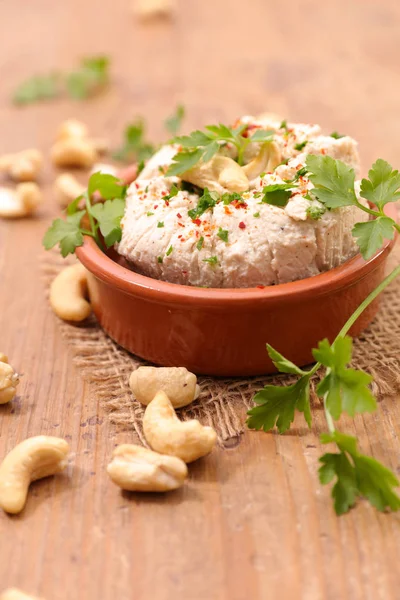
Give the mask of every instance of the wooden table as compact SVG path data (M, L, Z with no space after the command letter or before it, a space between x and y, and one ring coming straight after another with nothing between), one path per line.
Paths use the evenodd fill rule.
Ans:
M33 484L25 511L18 518L0 514L0 588L14 585L48 600L171 600L236 600L259 598L319 600L399 599L400 517L380 514L364 502L340 520L334 515L328 491L317 483L318 434L325 428L321 411L315 410L313 432L306 431L301 420L289 436L248 432L235 444L230 443L191 467L189 485L165 497L122 495L106 476L105 467L116 442L129 440L129 433L118 434L74 367L57 322L46 304L38 262L43 232L57 210L49 188L55 174L48 165L43 180L48 199L37 218L15 222L0 221L0 347L24 375L17 401L0 408L0 457L27 436L41 433L69 437L75 458L67 474ZM336 129L359 138L362 159L367 164L380 155L399 166L400 115L399 57L400 9L398 3L378 0L322 2L318 1L226 0L203 1L181 0L176 20L141 25L132 17L129 0L99 1L91 0L3 0L0 9L0 46L1 52L0 151L8 152L34 146L48 151L59 122L72 115L85 120L95 135L107 135L116 146L125 124L139 113L150 121L150 137L162 139L162 121L180 100L188 109L187 128L269 110L294 120L321 122L327 132ZM109 91L88 102L57 101L21 109L13 108L9 97L17 84L32 74L56 68L71 68L80 56L104 52L112 56L114 81ZM382 402L375 415L344 423L347 432L357 431L363 449L399 471L399 409L396 397Z

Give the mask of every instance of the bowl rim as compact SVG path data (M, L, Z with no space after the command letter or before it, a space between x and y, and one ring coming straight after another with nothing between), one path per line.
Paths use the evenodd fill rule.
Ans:
M227 301L234 304L262 301L262 303L285 303L301 299L310 295L317 296L328 294L335 290L347 287L362 279L378 267L391 251L397 238L397 233L392 240L385 240L381 249L369 260L365 261L359 253L339 266L318 275L291 282L261 287L243 288L204 288L161 281L135 272L114 261L98 247L94 239L89 236L85 236L83 245L76 249L77 256L80 261L95 277L129 295L145 297L153 301L191 304L226 305ZM386 206L387 215L396 220L396 207L390 204Z

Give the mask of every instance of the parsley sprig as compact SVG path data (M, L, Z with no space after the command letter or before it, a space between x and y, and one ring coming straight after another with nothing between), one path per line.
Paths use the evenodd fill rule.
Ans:
M56 219L44 235L43 241L44 249L48 250L59 244L63 258L75 252L75 249L83 244L84 234L93 237L101 248L103 243L99 233L101 233L106 247L110 247L121 239L122 234L121 223L125 208L125 199L127 187L116 177L98 172L92 175L89 180L87 191L76 199L68 206L66 219ZM95 192L99 192L104 201L103 203L92 204L91 199ZM85 203L85 208L81 210L77 209L81 203ZM81 226L84 216L86 221L85 226Z
M326 155L308 155L306 161L309 177L315 188L310 192L329 209L333 209L346 206L355 206L373 216L374 219L356 224L352 232L363 256L368 261L382 245L384 239L393 239L395 229L400 232L400 226L392 219L386 216L384 209L386 204L397 201L400 197L400 174L397 170L393 170L390 164L381 159L377 160L368 172L368 178L361 180L360 196L374 205L374 209L359 202L355 190L355 176L354 169L339 160L334 159Z
M199 161L208 162L219 151L222 145L230 144L237 149L237 161L241 166L244 161L244 153L248 145L252 142L258 142L263 143L272 141L273 131L263 130L259 129L251 137L246 137L244 134L247 129L247 125L243 125L237 128L230 128L223 124L206 126L204 131L197 130L188 135L175 137L172 141L183 148L173 157L173 162L166 173L167 176L179 175L194 167Z
M80 100L90 97L96 92L107 85L109 81L109 71L110 61L107 56L82 57L78 70L68 73L54 72L44 75L37 75L30 78L21 84L15 91L13 97L13 103L20 105L25 105L52 99L68 94L72 98Z
M348 320L332 344L324 339L313 352L314 358L318 361L310 371L302 370L269 345L267 345L268 354L280 373L289 373L299 377L296 382L286 387L268 385L255 395L256 406L248 411L248 428L269 431L276 426L281 434L287 431L293 422L296 410L303 413L309 427L311 427L310 386L311 379L321 367L325 367L325 373L316 390L318 396L322 399L329 432L320 438L323 443L334 442L340 450L338 454L327 453L321 457L320 481L324 484L330 483L336 477L336 482L332 490L336 513L342 514L355 504L357 497L361 496L366 498L380 511L388 507L394 510L400 509L400 499L392 489L400 484L393 473L373 458L360 454L356 446L356 439L342 434L335 429L334 420L338 420L344 411L353 417L355 413L372 412L376 407L376 402L369 388L372 378L364 371L348 368L352 351L352 341L346 334L362 313L376 298L400 273L400 266L397 266L363 302Z

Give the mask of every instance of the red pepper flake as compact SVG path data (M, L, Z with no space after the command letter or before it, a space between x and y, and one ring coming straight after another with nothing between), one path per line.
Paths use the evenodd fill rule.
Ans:
M136 189L139 189L139 185L136 181L135 184Z
M168 200L165 200L165 205L168 206L170 205L168 204L170 204Z
M265 286L263 285L257 285L256 288L259 289L265 289Z
M246 226L244 222L240 222L239 224L239 228L244 229L246 228Z
M187 271L183 270L182 273L183 275L187 275Z
M197 219L192 220L194 224L199 225L197 226L201 225L201 221L198 217Z
M178 239L182 238L182 235L178 235Z
M179 222L178 221L178 226L185 227L185 225Z
M321 154L325 155L327 151L327 150L323 148L322 150L321 148Z
M230 204L233 206L237 209L243 208L247 208L248 204L246 202L237 200L235 200Z
M224 206L224 208L225 214L229 215L233 214L232 213L229 208L228 206Z
M184 242L185 240L186 239L182 237L182 236L178 236L181 237L181 240L179 241Z
M182 215L179 213L177 213L177 217L180 218L182 218Z
M154 205L154 207L152 208L157 209L158 207L158 205Z
M161 194L163 196L167 195L167 192L166 191L162 191Z

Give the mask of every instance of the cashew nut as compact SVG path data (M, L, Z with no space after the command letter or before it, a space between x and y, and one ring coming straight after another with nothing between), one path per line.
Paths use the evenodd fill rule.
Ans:
M42 436L27 438L15 447L4 459L0 466L0 506L5 512L16 514L22 511L26 502L29 485L33 481L61 472L67 465L67 455L70 447L66 441L58 437Z
M113 482L123 489L129 491L152 492L163 492L173 490L182 486L188 474L187 466L182 460L178 458L157 453L141 446L130 444L124 444L117 447L113 453L113 458L107 468L107 471Z
M243 169L233 159L226 156L216 155L206 163L200 163L180 176L185 181L187 181L202 188L207 188L211 191L215 191L222 195L225 192L236 192L240 193L249 190L249 181Z
M0 188L0 218L18 218L27 216L33 213L37 206L43 202L43 196L41 191L37 184L32 182L25 182L17 185L15 190L8 188Z
M85 298L87 291L87 276L85 268L79 263L67 267L60 272L53 281L50 287L50 304L55 314L63 320L79 322L87 318L91 312L91 308L90 304Z
M163 391L169 398L173 407L177 408L185 406L189 404L199 395L200 389L198 385L196 376L183 367L157 367L145 366L139 368L132 372L129 381L129 385L137 400L143 404L148 405L159 391Z
M1 352L0 353L0 363L8 363L8 356L5 354Z
M32 148L13 154L3 155L0 159L0 171L3 171L13 179L19 182L36 180L43 163L43 155L39 150Z
M0 404L5 404L11 401L15 397L16 393L16 389L19 382L19 377L12 367L4 360L0 362ZM7 359L4 354L2 356Z
M0 600L40 600L39 598L27 594L16 588L10 588L6 590L0 595Z
M74 200L78 197L82 195L87 188L79 182L74 175L68 173L64 173L57 177L54 184L54 193L57 201L60 206L64 208Z
M88 129L85 123L73 118L70 118L63 122L60 126L57 133L57 140L65 140L71 138L88 138Z
M146 439L152 449L158 452L180 458L187 463L191 462L209 453L216 443L216 433L213 428L201 425L198 420L183 421L179 420L167 395L163 392L159 392L146 408L143 420L143 428Z
M176 7L176 0L136 0L133 8L135 13L141 18L150 18L158 16L169 16L175 11Z
M97 154L93 144L87 139L79 137L70 137L57 141L52 147L50 156L54 165L58 167L73 167L90 168L96 160Z
M261 145L260 149L256 157L250 162L242 168L249 180L251 181L257 178L261 173L273 171L282 161L282 156L278 146L275 142L268 142Z

